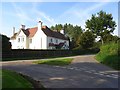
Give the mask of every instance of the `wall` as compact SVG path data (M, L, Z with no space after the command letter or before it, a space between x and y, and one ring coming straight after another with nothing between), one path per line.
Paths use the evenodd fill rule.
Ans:
M47 37L47 49L51 49L53 48L49 47L49 43L51 43L57 44L62 43L66 41L67 46L69 47L69 41L68 40L64 40L56 38L51 37ZM58 42L56 42L57 39ZM51 41L52 38L52 42Z
M21 30L19 34L18 35L15 40L10 40L10 41L12 44L12 49L27 49L26 44L26 38L27 40L26 36L22 30ZM18 38L20 38L20 42L18 42ZM24 41L22 41L22 38L24 38Z

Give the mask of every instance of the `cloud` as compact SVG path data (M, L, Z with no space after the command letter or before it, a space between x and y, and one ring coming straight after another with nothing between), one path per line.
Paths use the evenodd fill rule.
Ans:
M14 8L16 13L13 14L17 15L15 16L19 18L19 22L22 24L24 24L29 21L33 21L33 18L32 20L28 14L27 16L27 12L22 8L18 6L14 3L12 3L12 4Z
M36 19L37 21L40 20L45 22L45 20L47 25L50 24L48 25L52 25L56 24L55 20L48 15L44 12L40 10L38 10L38 4L37 3L33 3L32 13L33 11L36 16Z
M40 17L42 21L42 18L48 21L49 23L54 24L56 23L53 18L52 18L44 13L44 12L36 10L33 11L37 14L38 17L39 15L38 19Z
M58 17L58 21L62 22L60 21L64 19L65 19L67 23L68 22L71 22L75 24L79 25L83 28L85 28L85 21L91 17L92 12L100 8L108 3L109 2L98 2L100 3L96 3L92 6L84 8L81 8L79 4L77 4L72 7L66 11Z
M42 19L44 23L46 20L46 24L49 25L55 25L56 23L54 19L49 16L50 15L45 14L45 12L43 12L40 10L38 10L38 5L41 6L39 5L43 3L36 4L38 3L35 3L35 2L31 4L31 10L30 11L26 10L29 8L26 7L25 9L21 7L15 3L13 1L12 5L14 8L16 13L14 13L15 15L13 16L16 16L21 24L25 24L29 22L29 24L34 22L38 22L40 19L42 22Z

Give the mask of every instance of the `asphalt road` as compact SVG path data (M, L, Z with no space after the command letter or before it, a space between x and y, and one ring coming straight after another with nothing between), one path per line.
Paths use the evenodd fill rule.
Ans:
M86 55L82 56L75 56L73 61L71 65L65 66L56 66L42 65L38 65L30 63L33 61L24 61L18 62L20 61L14 62L7 62L2 64L2 68L5 69L13 70L15 71L23 74L29 76L38 81L46 88L118 88L118 71L117 71L99 63L94 59L94 55Z

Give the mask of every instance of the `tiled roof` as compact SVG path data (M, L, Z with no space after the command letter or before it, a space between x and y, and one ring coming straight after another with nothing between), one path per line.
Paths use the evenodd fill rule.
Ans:
M46 25L46 28L42 28L42 31L48 36L61 39L66 40L68 40L68 38L67 38L62 34L59 32L54 31L50 30Z
M47 36L56 38L66 40L68 40L68 38L67 38L62 34L59 32L54 31L50 30L47 26L43 26L42 29L42 30ZM29 28L25 30L22 29L22 30L25 34L26 36L30 38L34 36L36 33L38 29L38 27L33 27L35 28ZM13 39L14 38L15 40L17 33L16 33L10 38Z
M38 29L39 28L35 27L33 28L29 28L23 31L28 31L24 33L26 34L26 35L31 38L32 37L34 36Z

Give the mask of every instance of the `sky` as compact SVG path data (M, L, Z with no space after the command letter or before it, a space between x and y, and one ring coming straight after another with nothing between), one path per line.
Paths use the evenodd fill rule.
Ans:
M85 22L89 19L91 18L92 14L96 14L97 13L101 10L105 11L107 13L111 13L113 17L113 20L116 21L117 26L118 24L118 2L112 2L108 0L105 2L2 2L2 5L0 5L1 10L1 14L2 13L0 17L2 22L1 23L1 29L0 33L1 33L10 37L13 35L13 27L15 27L16 31L17 32L18 32L21 25L22 24L23 24L28 28L37 26L37 22L40 21L44 22L43 23L43 25L47 25L49 27L56 24L62 24L69 23L75 25L81 26L84 30L85 28ZM118 35L118 27L116 27L116 29L114 32L115 35Z

